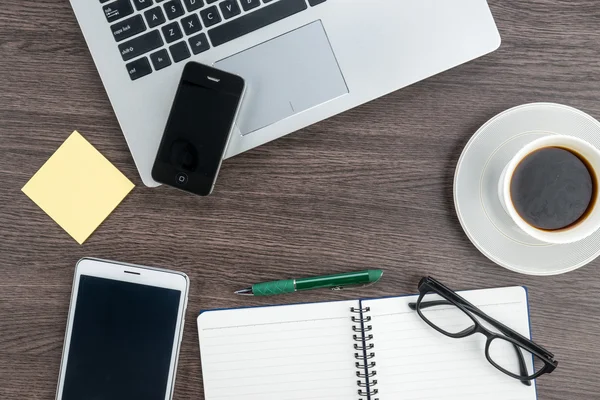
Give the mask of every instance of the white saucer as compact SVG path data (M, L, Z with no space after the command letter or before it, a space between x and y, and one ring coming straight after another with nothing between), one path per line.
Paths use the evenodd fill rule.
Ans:
M502 170L518 150L527 143L542 136L556 134L573 136L585 140L600 149L600 123L586 113L570 107L549 103L533 103L512 108L491 119L476 132L464 149L457 166L454 182L454 202L461 225L470 240L486 257L509 270L530 275L556 275L574 270L590 262L600 255L600 231L581 241L569 244L554 245L541 242L527 235L517 227L501 206L498 196L498 183Z

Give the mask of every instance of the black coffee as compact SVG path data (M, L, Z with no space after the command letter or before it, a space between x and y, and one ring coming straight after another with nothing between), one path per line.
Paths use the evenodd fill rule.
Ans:
M526 156L515 169L510 186L511 198L517 212L526 222L536 228L552 231L567 228L584 219L592 208L596 199L596 178L593 171L585 159L572 151L558 147L546 147L533 152Z

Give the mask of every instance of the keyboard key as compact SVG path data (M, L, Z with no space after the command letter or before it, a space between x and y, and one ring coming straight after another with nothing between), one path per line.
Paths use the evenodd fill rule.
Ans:
M133 8L129 0L118 0L103 6L103 8L107 21L110 23L114 22L134 12Z
M166 25L162 27L161 28L162 31L164 36L167 43L171 43L182 38L183 34L177 22L173 22L171 23Z
M206 0L207 5L208 4L214 3L220 0Z
M183 1L188 12L191 12L196 10L204 6L204 4L203 0L183 0Z
M216 7L217 6L212 6L208 8L201 11L199 11L205 26L209 27L218 23L222 20Z
M190 46L194 54L198 54L207 50L210 48L207 37L204 33L200 33L200 34L190 38L189 41Z
M191 55L189 51L188 47L184 41L183 41L171 46L169 49L173 58L174 62L179 62L190 57Z
M182 19L181 22L184 31L186 35L190 35L199 31L203 28L198 17L196 14L192 14Z
M315 6L319 4L323 3L327 0L308 0L309 5L311 6Z
M156 7L152 9L145 12L144 15L149 28L153 28L166 22L166 19L162 10L160 7Z
M241 12L240 8L237 2L237 0L225 0L220 3L219 4L221 11L225 19L229 19L237 15Z
M302 11L308 8L305 0L280 0L272 4L261 8L225 23L210 30L208 33L213 46L218 46L278 21Z
M125 61L138 57L138 56L162 46L164 43L157 29L123 43L118 46L123 59Z
M167 3L164 4L164 8L167 16L169 20L172 20L181 16L184 14L184 10L179 0L172 0Z
M133 2L137 10L140 11L152 6L153 3L152 0L133 0Z
M112 25L111 28L114 37L117 42L121 41L133 36L146 30L146 27L142 18L141 15L136 15L132 17Z
M136 80L149 74L153 71L148 60L145 56L144 58L139 59L127 64L126 65L127 70L132 81Z
M151 60L155 70L158 71L162 69L171 65L172 63L166 49L162 49L150 55Z
M260 6L260 0L240 0L242 5L242 8L246 11L248 11L252 9Z

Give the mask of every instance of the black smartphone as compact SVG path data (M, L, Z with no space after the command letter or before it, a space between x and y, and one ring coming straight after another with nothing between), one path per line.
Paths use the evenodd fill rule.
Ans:
M205 196L211 193L216 181L223 157L229 141L245 90L245 82L241 77L194 62L190 62L185 66L152 171L152 176L157 182L172 186L199 195Z

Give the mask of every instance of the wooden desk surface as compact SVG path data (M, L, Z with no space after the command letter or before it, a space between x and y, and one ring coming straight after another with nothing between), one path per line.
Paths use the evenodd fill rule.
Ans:
M598 369L600 356L600 260L564 276L537 278L512 273L492 263L477 251L460 228L453 206L452 185L455 164L465 143L481 124L502 110L527 102L550 101L568 104L600 118L600 8L595 0L489 0L504 41L497 52L226 161L213 197L197 198L165 187L150 189L143 187L85 43L67 1L39 1L3 0L0 9L0 394L1 400L54 399L74 266L79 257L91 256L176 269L189 274L192 284L174 399L204 399L195 318L200 309L286 302L319 301L415 292L419 278L429 273L456 289L526 284L530 290L533 338L554 352L561 366L538 382L540 400L599 399ZM82 247L70 238L19 190L74 129L78 130L138 186ZM325 291L266 299L242 299L231 294L233 290L257 281L366 268L379 267L386 271L385 280L369 289L336 293Z

